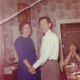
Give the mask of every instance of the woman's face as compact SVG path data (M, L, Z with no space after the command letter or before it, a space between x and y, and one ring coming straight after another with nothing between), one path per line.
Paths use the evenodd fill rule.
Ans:
M31 29L29 24L25 24L23 27L22 34L26 36L30 36L31 34Z
M75 45L71 44L70 47L71 52L72 51L76 51L76 49L77 49Z

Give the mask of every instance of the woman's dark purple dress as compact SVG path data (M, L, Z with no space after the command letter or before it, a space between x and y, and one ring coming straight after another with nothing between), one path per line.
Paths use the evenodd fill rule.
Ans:
M26 66L23 64L23 60L27 59L32 66L36 61L36 56L34 44L31 38L30 37L26 38L25 38L21 36L17 39L16 38L15 44L15 48L17 53L19 57L18 67L17 72L17 76L18 80L40 80L41 78L40 74L40 70L35 71L38 72L34 75L31 75L28 71Z

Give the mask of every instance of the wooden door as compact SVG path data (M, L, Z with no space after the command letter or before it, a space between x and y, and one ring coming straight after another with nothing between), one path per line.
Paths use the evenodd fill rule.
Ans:
M61 33L62 43L63 57L65 58L67 56L68 52L69 45L72 43L77 44L79 47L80 49L80 23L69 23L65 24L61 24L60 29L61 27Z

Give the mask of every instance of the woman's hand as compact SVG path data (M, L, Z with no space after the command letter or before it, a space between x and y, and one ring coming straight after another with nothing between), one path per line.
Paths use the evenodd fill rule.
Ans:
M28 68L28 71L32 74L36 74L36 72L34 68L33 67L29 67L31 68Z
M34 68L32 66L27 59L25 60L23 60L23 62L26 66L28 69L28 70L31 74L35 74L36 72Z

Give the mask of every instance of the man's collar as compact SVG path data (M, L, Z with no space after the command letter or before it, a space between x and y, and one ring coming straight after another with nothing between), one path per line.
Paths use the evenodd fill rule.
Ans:
M46 35L52 32L50 29L44 34Z

